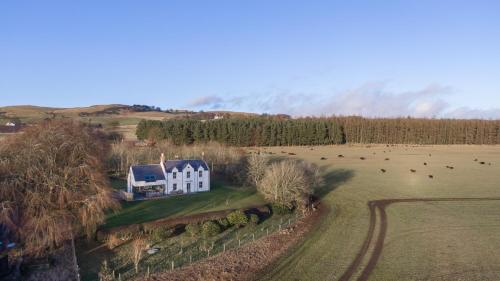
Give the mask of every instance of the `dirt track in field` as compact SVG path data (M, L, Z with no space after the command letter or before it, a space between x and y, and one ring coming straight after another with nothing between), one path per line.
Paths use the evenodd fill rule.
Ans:
M381 255L384 245L388 224L386 211L385 211L388 206L395 203L424 202L451 202L455 201L459 202L474 201L500 201L500 197L488 197L484 198L419 198L397 199L387 199L370 201L367 203L370 213L370 221L367 235L360 250L351 264L340 278L339 281L349 281L358 270L369 249L374 239L377 220L377 209L380 214L380 226L378 235L371 255L366 265L362 270L360 275L357 280L360 281L366 281L375 267Z

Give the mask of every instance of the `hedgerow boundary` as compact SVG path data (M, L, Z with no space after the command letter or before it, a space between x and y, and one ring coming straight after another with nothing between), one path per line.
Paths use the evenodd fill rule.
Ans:
M170 218L164 218L147 222L127 225L110 228L102 228L97 230L96 235L96 239L99 241L105 241L108 236L113 234L126 232L133 233L139 233L144 229L162 226L163 227L171 227L173 228L179 225L185 225L191 223L197 223L209 220L214 220L226 217L230 213L237 210L241 210L247 214L255 214L270 213L271 211L268 205L261 205L257 206L253 206L241 209L236 208L200 213L186 216Z

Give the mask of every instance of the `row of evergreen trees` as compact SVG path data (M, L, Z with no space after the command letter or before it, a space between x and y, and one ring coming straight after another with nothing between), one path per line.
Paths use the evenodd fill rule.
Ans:
M337 123L327 119L301 119L279 120L267 118L244 118L240 119L223 119L217 120L203 121L180 119L174 119L166 121L144 120L140 122L137 128L137 135L139 139L168 139L177 144L190 144L196 142L202 142L215 141L234 146L268 146L291 145L315 145L340 144L345 142L341 127Z
M227 119L203 121L180 119L175 119L164 121L144 120L139 123L136 133L139 139L151 139L155 140L168 139L177 144L188 144L199 142L215 141L234 146L276 146L299 145L319 145L353 143L413 144L500 144L500 121L478 120L430 119L397 118L393 119L373 119L357 117L307 118L285 120L275 118L256 117L252 118Z

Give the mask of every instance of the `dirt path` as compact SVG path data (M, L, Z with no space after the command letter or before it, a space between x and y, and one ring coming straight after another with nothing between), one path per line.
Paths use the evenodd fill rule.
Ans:
M386 207L392 204L397 203L424 202L432 202L477 201L500 201L500 197L487 197L485 198L418 198L396 199L387 199L371 201L368 202L368 206L370 213L370 221L367 235L360 250L351 264L340 278L339 281L346 281L351 279L358 270L363 260L367 254L370 246L374 238L377 219L377 209L380 214L380 226L378 235L371 255L366 265L362 270L360 275L357 280L360 281L366 281L375 267L382 253L385 239L387 233L388 223L386 211Z

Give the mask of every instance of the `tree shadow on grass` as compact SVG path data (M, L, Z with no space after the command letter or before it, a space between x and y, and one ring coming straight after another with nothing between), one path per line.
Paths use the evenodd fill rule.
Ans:
M347 182L352 178L353 178L355 174L353 170L343 169L334 169L336 170L329 171L323 174L324 183L320 186L315 189L315 196L321 199L325 197L328 194L336 189L341 185Z

